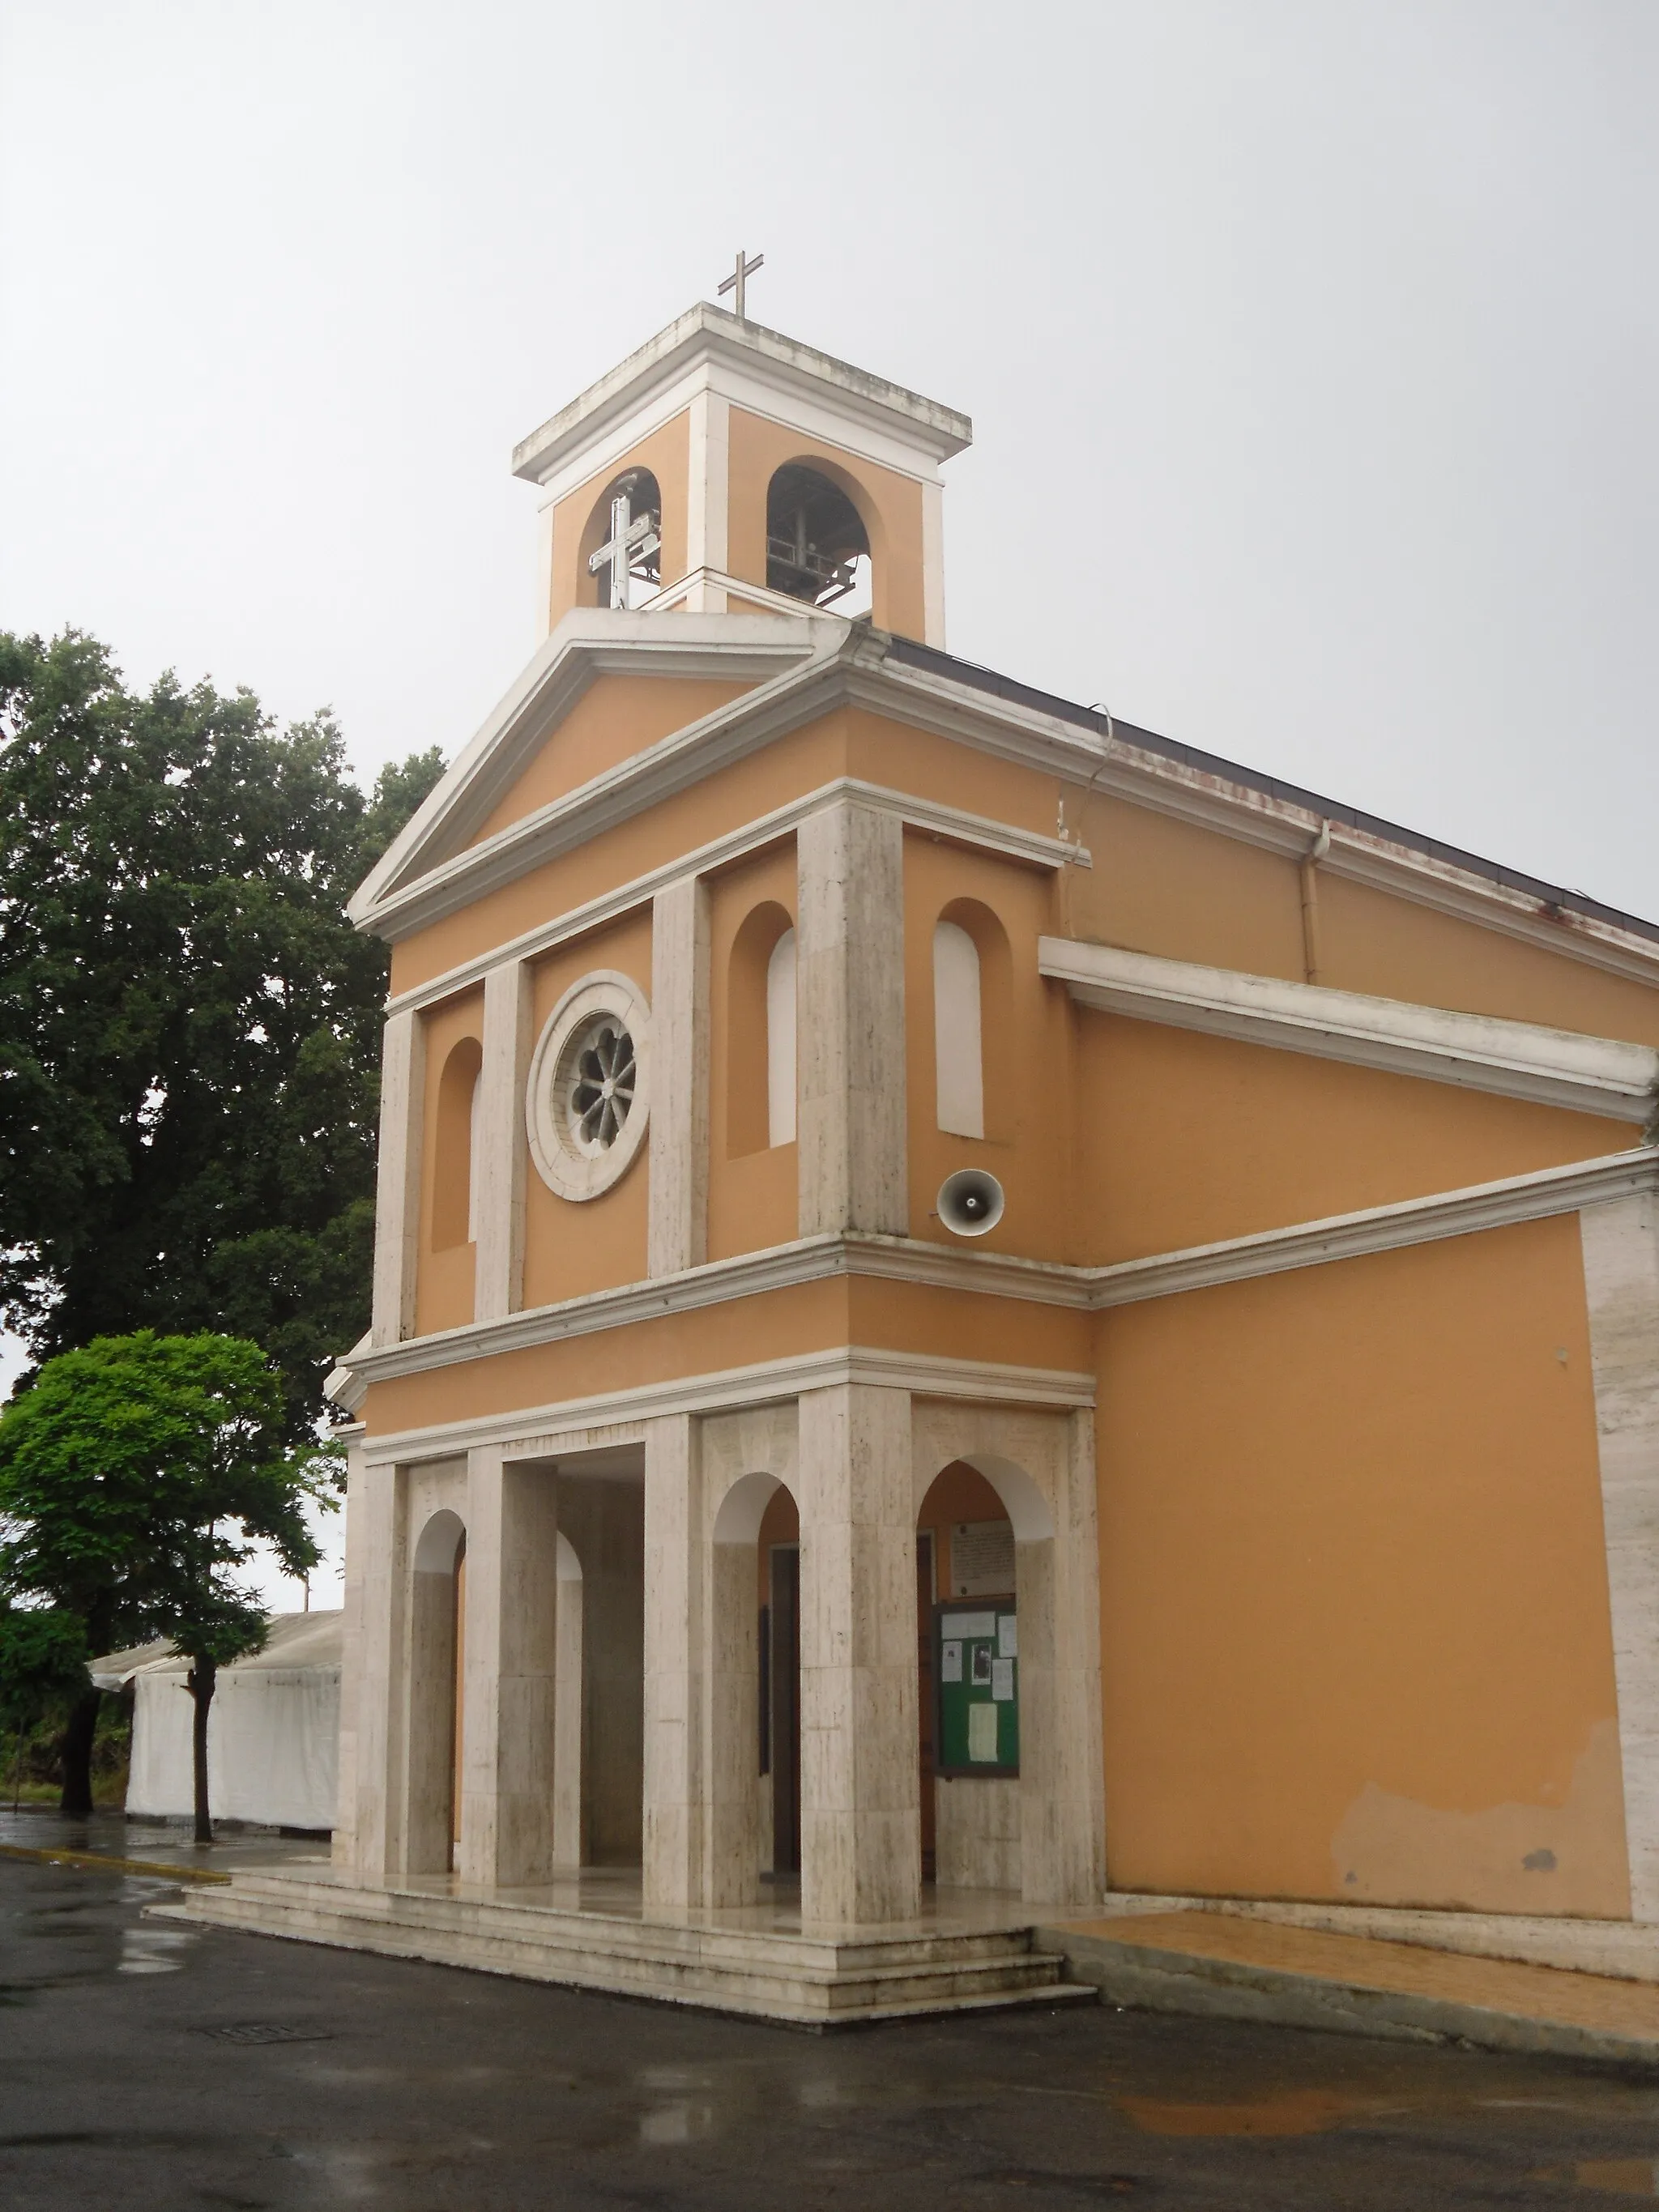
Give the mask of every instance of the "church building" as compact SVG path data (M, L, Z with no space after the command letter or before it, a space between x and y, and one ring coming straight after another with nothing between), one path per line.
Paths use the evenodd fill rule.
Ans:
M351 1437L339 1803L331 1864L266 1871L190 1902L198 1917L808 2021L1055 1997L1059 1966L1030 1934L1123 1893L1659 1922L1659 927L954 657L946 648L943 473L972 434L965 416L713 305L686 313L525 439L512 464L542 503L535 653L355 900L357 925L390 943L373 1325L331 1380Z

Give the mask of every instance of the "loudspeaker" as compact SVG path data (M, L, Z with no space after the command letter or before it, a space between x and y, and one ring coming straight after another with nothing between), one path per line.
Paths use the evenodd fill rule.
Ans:
M1005 1193L996 1176L980 1170L966 1169L953 1173L941 1184L936 1202L937 1216L949 1230L960 1236L978 1236L988 1232L1001 1218L1005 1206Z

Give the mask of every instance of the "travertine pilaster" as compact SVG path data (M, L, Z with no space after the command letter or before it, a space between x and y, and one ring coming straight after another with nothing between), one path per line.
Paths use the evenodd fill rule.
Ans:
M413 1333L418 1242L425 1066L423 1032L418 1012L404 1011L389 1017L384 1031L376 1197L376 1230L372 1292L371 1344L377 1348L399 1342Z
M652 1103L650 1110L647 1269L653 1277L702 1264L706 1256L708 1083L708 905L707 886L696 877L686 877L657 892L653 908Z
M501 1318L521 1306L526 1145L525 1095L532 1040L532 981L529 963L511 960L489 971L485 979L476 1174L475 1318L480 1322Z
M799 1234L848 1230L904 1235L908 1231L903 971L902 828L897 817L843 799L808 817L799 830L798 1006Z
M356 1697L355 1864L364 1881L380 1883L401 1873L406 1703L405 1623L408 1567L405 1498L408 1472L401 1467L378 1465L365 1468L352 1506L360 1546L362 1607L361 1665Z
M804 1394L799 1401L799 1496L801 1521L802 1914L814 1923L865 1923L908 1918L919 1910L921 1873L915 1597L915 1536L908 1393L881 1387L842 1385Z
M645 1423L645 1547L642 1887L647 1908L684 1910L702 1899L702 1660L706 1573L699 1444L696 1422L690 1415L672 1415Z
M459 1872L469 1881L499 1887L545 1881L553 1868L557 1636L557 1485L550 1469L505 1463L498 1448L470 1451L467 1480L467 1577Z
M349 1432L348 1443L342 1613L339 1740L335 1820L331 1840L331 1857L334 1864L350 1869L357 1865L358 1768L363 1677L363 1557L368 1534L362 1428Z
M1659 1197L1646 1194L1582 1211L1580 1219L1595 1397L1604 1528L1618 1700L1632 1912L1637 1921L1659 1922Z

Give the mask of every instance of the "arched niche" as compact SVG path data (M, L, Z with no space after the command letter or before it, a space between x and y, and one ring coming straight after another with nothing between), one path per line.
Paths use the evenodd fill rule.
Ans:
M796 1122L795 943L793 919L779 902L765 901L750 910L735 933L729 957L726 1050L726 1149L729 1157L737 1158L794 1139Z
M624 471L607 483L591 509L579 543L576 604L605 607L636 605L661 587L662 495L657 477L648 468L637 467ZM627 574L619 601L612 596L611 561L600 556L613 543L620 500L627 502L627 525L631 532L644 519L647 529L629 549Z
M949 901L935 921L933 950L936 1121L940 1130L967 1137L1007 1142L1012 1132L1012 1073L1018 1060L1013 1028L1012 951L1006 931L994 910L975 898Z
M471 1036L458 1039L447 1055L439 1079L434 1167L431 1247L436 1252L464 1245L475 1241L477 1207L477 1119L482 1054L481 1041Z
M819 458L792 459L775 470L768 483L766 520L766 578L769 587L808 605L854 615L869 611L873 589L872 508L866 492L850 475Z

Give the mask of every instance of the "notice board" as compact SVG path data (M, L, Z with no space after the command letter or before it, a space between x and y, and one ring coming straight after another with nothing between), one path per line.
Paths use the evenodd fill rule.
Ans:
M1014 1598L1002 1597L939 1602L934 1608L935 1771L944 1777L1016 1776L1019 1769L1018 1626Z

